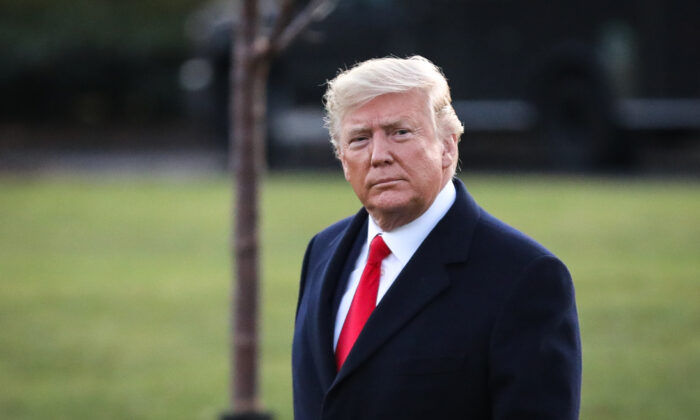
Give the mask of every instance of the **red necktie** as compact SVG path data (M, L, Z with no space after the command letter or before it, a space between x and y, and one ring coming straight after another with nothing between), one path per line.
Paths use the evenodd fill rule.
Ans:
M376 235L371 242L368 259L360 279L358 287L355 293L348 313L340 333L336 348L336 362L338 371L347 357L359 334L376 305L376 301L381 271L381 263L391 252L380 235Z

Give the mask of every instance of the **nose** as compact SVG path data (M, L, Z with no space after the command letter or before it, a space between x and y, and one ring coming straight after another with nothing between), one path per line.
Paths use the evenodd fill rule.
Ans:
M382 132L374 133L371 145L371 162L372 166L379 166L393 163L393 154L390 142L386 135Z

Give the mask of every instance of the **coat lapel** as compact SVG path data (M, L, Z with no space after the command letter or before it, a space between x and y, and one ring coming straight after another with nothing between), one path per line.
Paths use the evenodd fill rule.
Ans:
M328 264L322 271L321 279L319 283L320 287L315 290L317 294L316 298L310 301L317 302L310 317L312 325L307 331L311 333L310 340L312 347L313 359L316 365L316 370L320 375L320 380L325 389L329 389L336 376L336 368L333 347L333 336L335 317L334 299L337 287L343 287L339 283L342 278L347 277L344 272L349 257L353 250L356 240L364 227L366 232L367 213L363 208L354 217L345 231L333 241L326 246L331 254Z
M457 194L455 202L448 212L428 236L404 268L371 315L333 383L334 387L363 363L386 341L395 334L423 308L448 288L451 280L446 267L451 263L466 261L474 227L479 216L479 209L460 181L455 179Z

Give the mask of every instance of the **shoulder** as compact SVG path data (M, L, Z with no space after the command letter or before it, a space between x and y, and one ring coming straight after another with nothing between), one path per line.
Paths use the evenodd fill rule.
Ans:
M342 237L349 227L356 216L350 216L334 223L317 233L314 238L316 242L323 244L327 244L335 241Z
M453 242L459 243L460 238L466 238L465 242L468 259L485 262L489 265L513 265L522 267L537 258L543 256L553 256L549 250L526 234L491 215L480 206L468 192L461 180L454 180L457 193L455 203L443 220L443 225L439 231L442 238L446 238Z
M499 290L501 313L514 314L527 314L537 312L532 306L539 307L541 313L546 306L556 314L568 313L575 320L575 308L574 287L570 272L562 261L549 250L526 234L482 211L482 216L477 224L474 235L474 247L471 262L479 267L482 273L486 273L491 283Z
M328 250L336 247L347 232L353 221L354 217L351 216L334 223L317 233L310 241L307 248L307 252L311 258L320 254L325 254Z
M534 261L543 257L547 257L556 258L553 253L544 246L528 235L504 222L481 210L480 218L474 231L474 238L475 250L482 258L486 255L492 255L497 256L500 261L510 263L518 266L522 268Z
M330 257L333 252L347 242L349 238L354 238L358 231L365 224L367 217L367 212L362 208L358 213L334 223L319 232L312 238L307 247L307 257L311 262L319 259L324 260Z

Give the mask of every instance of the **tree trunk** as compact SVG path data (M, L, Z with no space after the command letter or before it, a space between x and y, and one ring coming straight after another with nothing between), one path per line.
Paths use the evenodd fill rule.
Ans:
M230 120L233 126L230 132L230 148L229 165L235 174L234 211L231 235L232 258L235 266L232 292L231 327L231 362L230 379L231 389L229 397L232 414L225 413L220 416L224 420L271 420L273 415L263 412L259 396L258 360L259 304L259 178L265 167L266 90L269 68L272 57L291 43L312 20L315 12L327 4L327 0L312 0L293 18L295 0L281 0L277 22L271 36L258 35L259 12L257 0L244 0L235 30L231 70Z
M245 418L240 415L260 412L262 408L259 398L258 358L259 266L259 233L258 229L259 199L259 179L264 163L263 149L266 109L266 82L268 71L268 63L256 56L252 50L254 43L254 24L256 11L247 10L253 16L243 20L235 36L234 55L232 70L232 98L231 117L233 122L231 155L229 161L235 172L234 213L233 229L231 233L235 272L231 326L233 327L231 354L232 365L230 374L231 388L230 403L234 411L234 418Z

